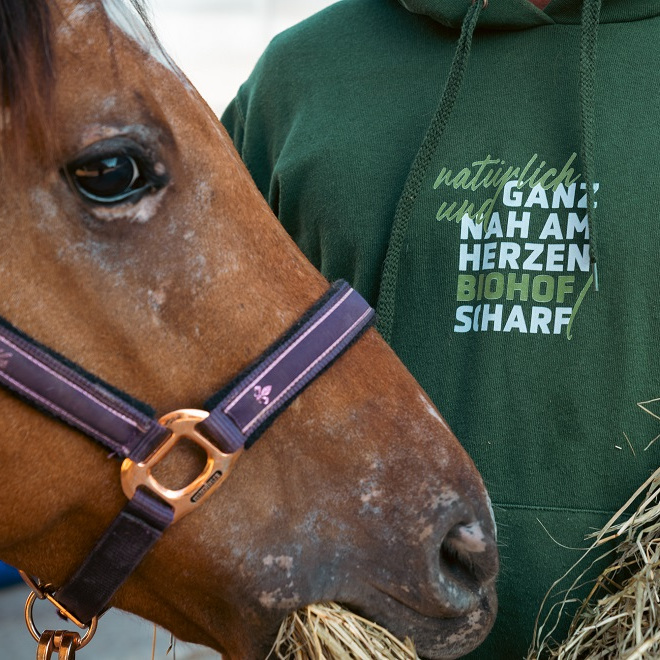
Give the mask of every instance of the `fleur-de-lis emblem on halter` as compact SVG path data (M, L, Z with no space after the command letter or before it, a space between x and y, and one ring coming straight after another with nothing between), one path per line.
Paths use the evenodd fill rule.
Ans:
M7 367L12 356L12 354L2 350L0 350L0 369L4 369Z
M269 396L273 387L269 385L262 387L258 385L254 387L253 394L255 399L264 406L269 404L270 401Z

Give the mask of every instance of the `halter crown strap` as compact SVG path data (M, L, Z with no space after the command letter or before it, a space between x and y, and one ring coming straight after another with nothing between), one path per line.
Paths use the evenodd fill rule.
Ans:
M250 446L273 420L306 386L324 370L373 322L374 312L359 294L342 280L334 284L323 298L307 312L299 322L209 402L210 414L201 414L194 432L210 438L219 449L207 450L207 455L219 455L221 469L211 468L201 485L177 491L186 511L197 504L222 482L240 450ZM0 382L36 406L55 415L99 442L115 454L126 458L122 467L122 475L149 462L169 440L168 418L177 418L177 412L167 415L158 422L113 393L111 388L57 355L38 345L7 324L0 324ZM175 518L178 505L171 506L152 491L164 495L153 481L153 488L138 487L131 490L128 502L69 581L54 594L54 598L71 618L86 624L106 609L112 597ZM185 414L198 411L178 411Z

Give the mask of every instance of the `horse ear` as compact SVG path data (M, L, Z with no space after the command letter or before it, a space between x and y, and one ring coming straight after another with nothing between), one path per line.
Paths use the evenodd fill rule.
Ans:
M11 155L12 170L21 170L29 149L37 148L40 160L52 154L52 139L49 127L52 123L52 101L54 82L51 11L47 0L0 0L0 156Z

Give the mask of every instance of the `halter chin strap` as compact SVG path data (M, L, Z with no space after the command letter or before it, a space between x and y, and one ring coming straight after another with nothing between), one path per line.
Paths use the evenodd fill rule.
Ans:
M339 281L294 326L230 384L207 402L208 411L180 410L155 420L142 403L128 400L115 390L67 360L35 342L5 322L0 325L0 383L36 407L61 419L103 445L114 455L124 458L121 471L122 485L129 500L79 568L65 585L49 596L59 609L77 625L86 626L108 606L109 601L169 525L193 509L224 481L243 449L249 447L272 421L303 389L338 357L373 321L374 312L359 294L343 281ZM182 437L199 444L207 453L207 466L194 481L182 489L172 491L159 484L151 474L152 469Z

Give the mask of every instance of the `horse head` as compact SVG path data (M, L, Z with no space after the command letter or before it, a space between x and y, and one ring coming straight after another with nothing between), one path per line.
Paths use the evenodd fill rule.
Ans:
M0 172L0 316L32 337L162 414L181 407L198 407L286 331L329 287L287 236L256 189L221 125L193 88L160 49L135 7L97 0L0 0L0 79L3 85ZM264 658L285 615L308 603L334 599L402 636L411 635L423 657L456 657L475 647L490 630L496 611L494 581L498 566L494 523L486 490L477 470L430 401L375 330L370 329L290 404L252 447L241 454L228 478L196 511L173 525L116 594L112 604L161 624L182 639L207 645L232 658ZM117 464L83 435L0 390L3 427L0 443L0 558L58 586L67 580L126 501L119 483ZM171 484L185 483L200 471L195 448L182 443L160 467L159 479Z

